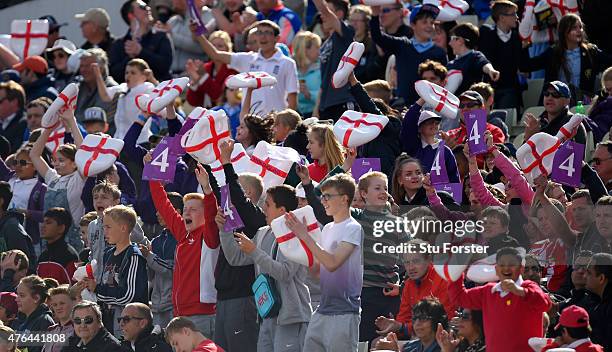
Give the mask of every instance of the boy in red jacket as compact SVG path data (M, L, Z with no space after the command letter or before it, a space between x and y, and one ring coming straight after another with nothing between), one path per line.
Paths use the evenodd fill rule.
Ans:
M449 300L463 308L482 310L485 339L487 350L501 352L529 351L528 339L532 337L544 337L542 321L543 313L548 311L552 305L551 298L541 290L538 284L528 280L524 281L521 276L524 269L524 260L516 248L505 247L498 250L496 257L496 272L501 282L493 282L467 290L463 283L463 274L459 280L449 283Z
M197 193L190 193L183 196L184 206L182 216L172 205L161 183L157 181L150 181L150 189L153 201L158 212L166 223L166 227L175 238L177 242L173 280L172 301L175 316L187 316L195 325L200 332L207 336L214 336L216 306L215 271L220 245L217 226L214 220L217 210L217 204L215 196L209 183L208 174L199 164L195 171L198 181L202 187L204 195Z
M176 317L170 321L166 329L166 339L176 352L224 352L224 350L200 332L196 327L192 321L184 317Z
M552 342L545 346L541 351L546 351L555 348L561 347L568 348L572 348L577 352L603 352L604 350L602 346L592 343L589 337L591 330L589 322L589 315L585 309L575 305L571 305L563 310L560 317L559 322L555 328L561 332L561 335Z

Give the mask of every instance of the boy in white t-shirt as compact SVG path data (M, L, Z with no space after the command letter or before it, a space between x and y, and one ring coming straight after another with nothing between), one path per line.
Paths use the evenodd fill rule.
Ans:
M106 102L110 102L116 94L124 94L118 98L116 111L114 116L115 132L113 137L119 139L123 139L128 130L137 119L140 113L140 109L136 106L135 99L137 95L148 93L154 89L157 83L147 62L141 59L135 58L128 62L125 69L125 82L117 86L106 87L103 77L98 66L94 64L94 71L96 75L96 82L101 99Z
M303 219L299 219L292 213L286 214L287 224L296 236L304 242L312 252L316 260L313 271L320 273L321 303L313 315L307 330L303 350L311 352L322 351L357 351L358 346L361 303L361 291L363 279L363 231L361 225L350 216L350 205L353 199L356 186L354 180L348 174L338 174L326 180L320 187L322 194L322 203L328 216L333 216L333 222L326 225L322 230L321 243L315 242L309 234Z

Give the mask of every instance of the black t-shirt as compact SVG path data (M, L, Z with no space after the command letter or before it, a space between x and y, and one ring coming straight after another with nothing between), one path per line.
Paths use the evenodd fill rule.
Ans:
M448 65L448 70L460 70L462 73L463 79L461 84L455 93L457 96L468 89L472 84L483 81L483 67L490 62L488 60L480 51L471 51L464 55L449 62Z
M332 88L331 84L333 75L338 67L342 57L352 42L354 37L355 31L351 26L341 21L341 26L342 36L335 32L321 45L320 52L322 85L321 86L322 90L320 104L320 111L335 105L342 104L354 100L350 93L348 84L339 89Z
M108 286L115 287L118 285L118 278L120 270L121 265L126 254L128 250L124 250L118 254L114 254L109 258L108 262L105 262L102 277L102 283Z

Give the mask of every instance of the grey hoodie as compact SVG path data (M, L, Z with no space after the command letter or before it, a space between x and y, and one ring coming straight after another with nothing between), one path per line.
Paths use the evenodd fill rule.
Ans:
M269 275L277 281L276 286L280 295L282 303L277 320L277 325L285 325L298 323L309 322L312 314L312 310L309 290L305 283L307 279L308 271L307 267L288 260L279 249L275 261L272 257L272 251L275 237L269 226L259 228L252 241L258 246L253 253L247 255L240 250L232 233L220 231L221 246L228 263L233 266L239 266L255 264L256 274L264 273Z
M97 264L94 271L94 276L98 282L101 282L101 277L103 270L102 264L103 266L104 251L109 247L104 238L103 223L102 219L98 218L90 223L88 226L88 236L90 248L90 252L89 261L96 260ZM139 222L137 221L135 226L130 235L130 242L137 244L142 244L148 246L150 245L150 241L146 238Z

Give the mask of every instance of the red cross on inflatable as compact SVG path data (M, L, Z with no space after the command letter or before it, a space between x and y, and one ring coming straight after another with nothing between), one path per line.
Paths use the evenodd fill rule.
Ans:
M362 118L357 120L353 120L346 116L341 116L340 120L342 120L353 124L353 127L349 127L346 131L344 135L342 143L344 146L348 146L348 141L349 143L350 136L355 128L357 128L361 125L370 126L374 126L378 127L381 131L385 127L379 122L370 122L365 119L370 114L362 113Z
M561 141L559 140L552 146L544 151L541 155L537 152L536 146L534 142L529 139L526 143L530 146L532 154L535 159L530 165L523 169L523 172L527 174L533 170L537 166L540 170L542 174L548 174L547 170L543 167L543 159L548 155L556 151L560 145Z
M208 119L211 133L211 137L196 145L184 148L186 152L191 153L203 149L207 144L212 144L213 151L215 155L215 159L218 160L220 159L220 150L218 144L221 139L231 136L229 130L225 131L218 135L215 127L215 123L213 115L208 115Z
M436 107L434 109L436 112L440 112L444 107L446 102L452 106L459 108L459 105L448 100L448 97L449 91L445 89L444 88L442 93L439 93L431 84L430 87L432 91L432 92L440 98L440 100Z
M11 38L25 39L25 42L23 54L23 59L29 56L28 54L30 46L31 39L42 38L48 38L48 33L31 33L32 27L32 21L27 19L26 24L26 29L25 33L11 33Z
M244 77L246 79L251 78L255 78L256 82L257 82L256 89L261 88L262 84L262 82L261 78L268 77L269 77L268 75L264 73L260 73L256 75L255 75L251 73L247 73Z
M60 93L57 97L64 101L64 106L60 109L60 113L64 112L67 109L74 109L75 107L76 100L77 96L76 95L72 97L67 97L64 93Z
M441 0L439 6L437 7L442 8L447 7L447 6L456 10L463 14L464 12L461 8L456 6L449 2L449 0Z
M241 159L242 157L246 156L246 152L242 152L240 153L234 157L233 157L230 159L231 163L234 163ZM213 168L211 168L212 173L213 172L217 172L222 170L223 169L223 165L220 165L220 166Z
M115 156L115 157L119 157L119 153L116 150L107 148L103 148L109 138L107 137L103 137L98 144L94 147L81 144L80 149L85 151L92 152L92 157L88 159L85 165L84 170L84 176L87 177L89 176L89 170L92 163L98 158L100 154L111 154Z
M151 92L156 93L157 93L159 98L160 97L165 94L165 92L175 89L181 94L183 90L182 89L178 84L171 85L175 79L171 79L165 86L160 89L156 88Z
M251 157L251 161L258 165L262 167L262 171L260 172L259 176L263 178L266 174L269 171L278 176L282 178L286 178L288 173L270 164L270 160L271 160L269 157L264 160L261 159L254 155L252 156Z
M61 140L65 137L65 130L60 130L62 131L55 131L48 137L47 142L48 143L54 143L54 147L53 148L52 153L54 156L56 152L61 143L60 144Z
M304 250L308 259L308 265L309 267L313 265L314 261L313 255L311 251L307 246L304 241L298 238L298 239ZM295 233L291 232L290 232L286 234L278 237L276 240L278 244L281 244L290 240L296 237ZM310 232L315 230L319 227L317 223L312 223L307 226L307 231Z

